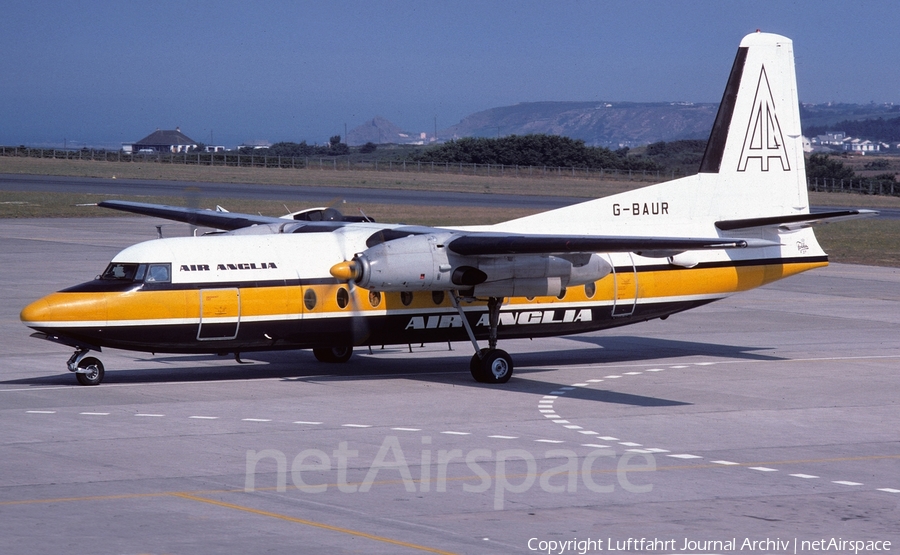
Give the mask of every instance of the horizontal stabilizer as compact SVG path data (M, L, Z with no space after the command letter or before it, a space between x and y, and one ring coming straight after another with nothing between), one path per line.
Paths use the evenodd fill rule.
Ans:
M858 209L856 210L845 210L811 214L797 214L767 217L719 221L715 223L716 228L723 231L730 231L766 227L777 227L783 230L795 230L821 224L861 218L877 216L879 212L872 210Z

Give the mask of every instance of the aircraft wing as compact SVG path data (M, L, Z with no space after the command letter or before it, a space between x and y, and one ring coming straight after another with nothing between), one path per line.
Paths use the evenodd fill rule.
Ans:
M601 236L517 235L486 233L472 233L455 238L448 243L448 248L458 254L466 256L492 255L539 254L565 254L606 252L663 253L677 253L689 250L722 249L774 246L779 243L750 239L718 238L677 238L655 237Z
M284 219L266 216L215 211L206 209L189 208L145 203L115 200L101 201L97 205L101 207L113 209L187 223L193 225L209 227L225 230L233 230L260 224L285 223Z

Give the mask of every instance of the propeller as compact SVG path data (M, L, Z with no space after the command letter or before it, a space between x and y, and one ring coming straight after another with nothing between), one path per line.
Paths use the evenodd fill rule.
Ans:
M367 299L373 306L384 302L379 292L371 293L357 286L356 281L358 277L358 265L353 259L354 253L348 251L348 240L347 233L353 233L352 227L345 227L333 231L344 261L333 266L330 270L331 275L346 286L349 298L348 307L351 312L351 321L350 325L352 345L355 345L366 342L370 334L369 324L363 312L362 295L378 295L378 303L372 302L372 296Z

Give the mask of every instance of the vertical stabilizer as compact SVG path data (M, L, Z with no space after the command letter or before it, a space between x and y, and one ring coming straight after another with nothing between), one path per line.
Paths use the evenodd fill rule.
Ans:
M744 37L739 47L700 169L700 174L716 174L721 186L738 188L746 193L736 195L758 208L761 213L780 214L808 211L804 162L792 41L779 35L757 32Z

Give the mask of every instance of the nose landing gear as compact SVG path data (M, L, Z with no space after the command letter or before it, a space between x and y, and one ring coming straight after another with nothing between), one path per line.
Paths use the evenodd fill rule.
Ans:
M103 363L95 357L90 357L86 356L90 350L78 348L73 354L67 362L67 366L70 371L76 373L76 379L82 385L98 385L102 382L105 373Z

